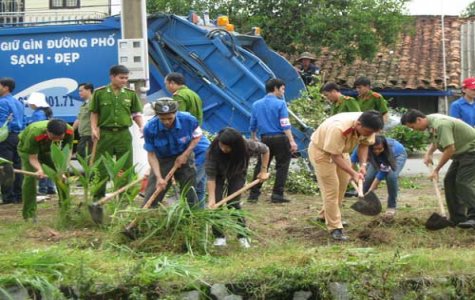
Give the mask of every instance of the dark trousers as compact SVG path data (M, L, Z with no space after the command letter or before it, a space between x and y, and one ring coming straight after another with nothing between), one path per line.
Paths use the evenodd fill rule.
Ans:
M274 156L276 160L275 168L276 170L276 176L272 193L272 198L282 198L284 194L284 190L287 179L290 162L291 159L290 144L286 135L284 134L278 134L280 135L266 136L261 136L261 142L265 144L269 147L270 157L269 162L269 166ZM260 190L262 182L251 189L250 198L257 198L260 194ZM254 181L261 170L261 159L259 156L257 164L254 171Z
M186 195L189 206L195 206L198 202L198 198L194 189L196 177L196 172L193 153L189 158L187 162L174 172L174 176L179 185L181 190L189 189ZM164 179L168 172L172 169L176 159L176 157L169 157L167 158L159 159L160 169L161 174ZM144 205L156 190L156 183L157 179L153 171L151 171L145 193ZM166 189L160 193L154 201L151 207L157 207L158 203L162 201L171 184L171 179L167 185Z
M16 169L21 169L21 160L19 155L17 151L17 146L19 141L17 133L10 132L6 140L0 143L0 157L8 160L13 162L13 167ZM15 179L12 185L7 185L1 184L1 191L3 203L20 203L22 194L22 184L23 176L20 174L15 174Z
M223 199L225 195L229 195L235 192L244 186L245 182L245 173L240 175L234 176L226 179L224 176L216 176L216 189L215 191L216 203ZM234 197L234 199L227 203L227 206L237 209L241 209L240 202L240 196ZM213 226L212 228L214 236L217 238L223 238L225 234ZM240 217L238 221L244 228L246 226L245 219ZM238 238L245 237L238 234Z
M91 155L93 142L91 136L81 136L77 146L77 155L79 155L84 158L88 155Z
M456 223L464 222L467 219L475 219L475 152L463 154L452 161L444 179L445 195L451 222Z

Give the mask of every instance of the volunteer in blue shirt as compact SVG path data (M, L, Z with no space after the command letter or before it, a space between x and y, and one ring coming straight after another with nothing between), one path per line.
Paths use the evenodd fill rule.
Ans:
M13 162L13 167L17 169L21 169L21 160L17 151L17 146L19 142L18 134L25 128L24 104L12 96L11 93L15 88L15 81L11 78L0 78L0 126L3 126L8 120L8 135L5 140L0 142L0 157ZM13 185L1 185L2 200L3 204L12 203L21 203L21 195L22 175L17 174L13 183Z
M197 197L195 191L189 186L195 186L196 173L193 150L200 140L202 135L202 131L200 127L197 119L190 114L185 112L177 112L178 107L178 103L170 98L164 97L151 104L157 115L149 120L144 129L144 148L147 152L148 161L151 167L151 171L146 190L144 204L159 186L164 189L153 203L154 208L163 198L171 183L166 184L164 179L175 164L178 168L174 175L182 190L188 187L187 200L190 205L195 205L197 202Z
M381 135L377 135L375 139L375 143L369 147L368 156L369 165L365 177L364 192L372 191L376 190L381 181L386 180L387 184L388 197L387 210L385 216L387 218L392 219L396 212L397 200L399 188L398 185L398 177L406 162L407 158L407 153L403 145L396 140L391 138L387 138ZM351 155L351 160L353 164L358 163L358 148L356 148Z
M206 192L206 184L207 178L205 168L206 153L210 145L210 142L206 136L203 134L200 140L194 149L195 162L196 172L196 183L195 188L199 203L200 208L205 208L205 202L204 200Z
M455 101L451 103L450 108L450 116L456 118L460 119L474 128L475 124L475 78L471 77L464 80L462 86L463 97L462 97Z
M276 177L271 198L271 202L276 203L290 202L284 196L284 190L291 158L291 154L297 151L297 146L292 135L287 106L284 100L285 88L285 83L280 79L271 79L266 82L266 90L268 94L263 98L253 103L251 119L250 124L251 138L257 141L257 136L260 136L261 142L267 145L270 151L269 165L274 156L276 160ZM248 200L251 202L256 202L260 194L261 183L252 188ZM261 162L259 159L254 172L254 180L261 171Z

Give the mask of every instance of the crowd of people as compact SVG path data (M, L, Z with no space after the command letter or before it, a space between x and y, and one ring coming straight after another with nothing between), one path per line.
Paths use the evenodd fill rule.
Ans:
M203 208L207 205L212 207L221 200L244 186L251 156L257 159L253 177L261 182L252 188L247 199L250 204L259 200L262 183L269 178L269 165L275 157L275 180L270 199L271 203L286 203L292 201L284 193L291 157L298 149L292 133L287 106L284 100L285 82L277 78L268 80L265 85L267 96L253 103L249 128L252 135L247 140L235 129L228 127L221 130L211 143L200 128L203 121L203 104L199 96L186 86L184 75L170 72L165 78L164 85L172 96L161 98L148 104L153 117L145 123L142 104L136 92L127 88L129 71L125 66L117 65L110 68L108 85L94 89L91 83L79 83L79 95L83 101L77 119L72 126L55 117L43 94L33 92L26 102L35 113L27 120L25 116L25 104L12 97L16 82L10 78L0 78L0 126L7 123L8 135L0 144L0 157L12 162L14 167L33 172L37 176L17 176L11 185L1 185L2 203L23 203L23 216L25 220L37 220L36 196L37 192L37 180L47 180L42 164L53 167L50 146L55 142L72 146L74 130L78 130L80 137L76 154L85 157L92 153L97 158L107 154L118 158L126 157L124 169L132 168L132 138L129 128L135 123L143 135L150 171L144 195L144 205L157 189L161 190L152 207L162 201L171 182L166 181L166 175L175 168L174 178L182 188L189 187L186 198L190 205ZM398 199L398 177L407 160L407 154L402 143L380 134L389 115L387 102L382 95L371 90L371 83L365 76L355 80L356 98L342 95L337 84L328 81L321 89L321 93L332 105L332 116L322 122L312 135L307 150L320 188L323 204L317 219L325 224L332 239L340 241L349 240L343 230L346 223L342 218L342 204L349 182L364 182L363 192L376 191L381 181L386 180L388 193L386 218L395 218ZM454 117L437 114L426 115L416 110L410 110L402 116L401 123L415 130L429 130L431 143L424 158L425 164L431 164L434 151L439 149L443 154L430 177L438 179L439 170L451 159L452 163L444 180L446 197L451 223L463 228L475 228L475 126L475 78L468 78L463 84L464 96L452 104L451 113ZM97 182L103 183L94 195L95 202L105 195L108 175L104 165L100 165ZM303 53L299 60L308 72L314 73L317 68L312 64L313 58L309 53ZM226 236L214 228L215 246L226 246ZM40 184L39 193L54 193L54 185L47 182ZM240 198L236 197L226 205L240 210ZM241 247L250 248L250 242L245 236L238 236ZM238 220L245 226L245 219Z

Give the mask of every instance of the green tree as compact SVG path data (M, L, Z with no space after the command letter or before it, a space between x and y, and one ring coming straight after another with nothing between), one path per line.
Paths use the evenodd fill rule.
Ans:
M228 15L233 23L240 32L250 31L252 27L257 26L262 27L263 37L272 49L290 54L294 54L304 51L319 53L322 47L328 47L336 53L346 62L351 62L357 57L371 59L382 45L390 45L396 41L398 35L407 23L407 18L403 15L405 5L409 0L282 0L196 0L187 2L180 0L174 2L162 0L148 0L148 12L154 12L158 11L186 15L192 8L196 11L208 10L211 16L222 14Z
M461 15L464 17L470 17L475 16L475 1L471 3L470 3L462 13Z

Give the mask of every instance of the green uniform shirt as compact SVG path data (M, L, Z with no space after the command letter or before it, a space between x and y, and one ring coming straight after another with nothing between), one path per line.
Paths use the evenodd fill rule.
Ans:
M468 152L475 152L475 129L459 119L440 114L432 114L427 116L429 123L428 129L430 134L430 139L433 144L436 144L438 149L442 152L447 146L454 145L455 147L455 156Z
M78 131L80 136L91 136L92 134L90 118L89 103L85 101L81 106L80 109L78 116L79 124Z
M358 96L357 100L359 105L362 112L365 112L371 110L375 110L380 112L384 114L388 112L388 109L386 101L381 94L371 91L369 91L366 95L360 96Z
M179 107L178 110L188 112L192 115L198 120L200 125L202 124L203 116L202 101L198 95L193 91L184 85L179 88L173 95L173 99L179 103Z
M347 96L341 95L336 103L333 104L332 109L332 115L345 112L359 112L361 111L358 103L354 98Z
M137 94L133 90L126 88L122 88L117 95L115 95L110 85L96 89L94 92L89 107L89 112L99 113L98 123L98 127L115 128L119 128L130 127L132 124L132 114L142 112L142 104Z
M47 131L47 125L50 120L45 120L30 124L24 131L20 133L19 138L18 151L21 153L30 155L33 154L37 154L41 155L50 152L50 148L52 141L48 138ZM68 143L72 148L73 136L73 128L68 124L64 139L63 138L62 145L64 146Z

